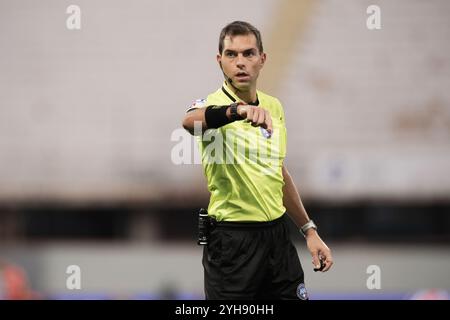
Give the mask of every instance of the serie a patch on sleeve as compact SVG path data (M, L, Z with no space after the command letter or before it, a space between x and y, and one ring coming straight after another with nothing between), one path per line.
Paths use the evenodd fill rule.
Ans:
M197 99L190 105L186 111L186 113L187 113L198 108L201 108L206 106L206 99Z

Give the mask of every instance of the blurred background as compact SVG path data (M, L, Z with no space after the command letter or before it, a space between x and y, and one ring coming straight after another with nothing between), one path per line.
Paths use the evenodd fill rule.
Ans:
M450 2L443 0L319 0L180 1L58 0L0 0L0 298L14 299L203 299L202 248L196 245L197 209L207 206L209 197L201 166L194 163L194 141L180 128L184 112L195 99L204 98L219 87L223 78L215 60L221 27L234 20L247 20L261 30L268 60L260 78L260 89L278 97L284 105L288 130L288 150L286 163L298 187L308 213L318 224L321 236L334 252L335 266L328 274L314 274L305 243L292 224L292 235L301 257L310 299L448 299L450 285ZM377 5L381 11L381 29L370 30L367 25L369 5ZM67 8L73 4L81 8L81 28L72 30L66 26L72 14ZM81 268L80 289L67 287L72 264ZM369 289L374 266L379 268L379 288ZM178 146L182 143L192 146L192 152L180 154Z

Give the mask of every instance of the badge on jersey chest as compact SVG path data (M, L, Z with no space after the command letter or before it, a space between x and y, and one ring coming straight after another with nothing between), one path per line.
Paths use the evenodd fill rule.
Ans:
M264 138L269 139L271 137L271 133L270 133L265 129L262 127L260 127L260 131L263 137L266 137Z

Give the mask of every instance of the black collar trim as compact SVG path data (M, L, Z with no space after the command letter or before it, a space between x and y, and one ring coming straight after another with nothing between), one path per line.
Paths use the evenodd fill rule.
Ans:
M222 86L222 90L233 103L236 102L236 99L226 90L224 86ZM258 96L255 102L248 103L248 105L259 106L259 99Z
M222 85L222 90L232 102L236 102L236 100Z

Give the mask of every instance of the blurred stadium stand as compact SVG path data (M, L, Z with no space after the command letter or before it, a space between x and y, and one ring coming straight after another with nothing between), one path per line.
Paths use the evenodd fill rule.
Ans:
M248 20L260 28L269 59L261 77L261 85L284 103L288 128L288 167L298 185L308 212L320 226L321 234L333 250L337 262L334 271L321 276L312 272L305 245L292 224L292 234L298 244L312 299L373 299L446 298L450 283L450 90L450 3L444 0L352 1L325 0L193 1L76 1L82 11L82 30L70 32L65 26L67 3L2 0L0 8L0 256L23 267L34 289L47 299L128 299L202 298L201 248L195 245L196 209L207 205L208 195L200 164L175 165L171 159L183 113L193 101L216 89L222 78L215 61L218 35L223 25L234 20ZM81 265L83 290L73 292L65 287L67 265ZM374 264L382 267L382 290L366 289L366 266ZM366 8L373 3L381 7L382 30L370 31L366 28Z

